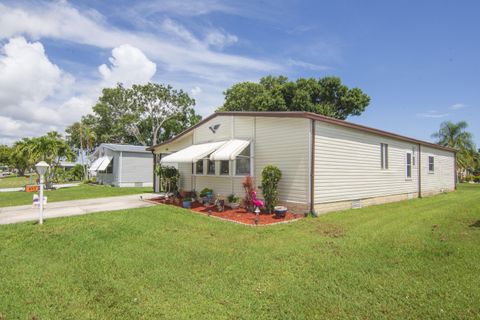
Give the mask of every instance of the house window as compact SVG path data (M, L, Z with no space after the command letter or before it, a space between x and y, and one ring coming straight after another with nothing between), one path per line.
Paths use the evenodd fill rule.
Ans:
M204 174L204 163L203 159L196 161L196 174Z
M229 161L227 160L222 160L224 161L220 161L220 175L229 175Z
M381 143L381 169L388 169L388 144Z
M208 162L207 167L207 174L211 175L215 175L215 161L213 161L209 159L206 161Z
M408 179L412 178L412 153L408 152L407 154L406 152L406 178Z
M108 165L105 171L108 175L109 174L113 173L113 166L114 160L112 157L112 159Z
M428 160L429 168L429 172L433 173L435 168L434 167L434 158L433 156L429 156L428 158L429 162Z
M249 175L250 173L250 163L251 159L250 158L251 154L250 150L250 146L246 148L236 157L235 163L236 171L236 175Z

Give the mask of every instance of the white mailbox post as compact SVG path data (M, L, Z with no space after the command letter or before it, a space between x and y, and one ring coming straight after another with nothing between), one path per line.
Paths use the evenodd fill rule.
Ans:
M43 191L44 185L43 187L44 181L44 176L49 167L49 166L45 161L41 161L35 165L37 171L40 176L40 180L39 203L39 225L43 224L43 209L44 203L43 199L44 199Z

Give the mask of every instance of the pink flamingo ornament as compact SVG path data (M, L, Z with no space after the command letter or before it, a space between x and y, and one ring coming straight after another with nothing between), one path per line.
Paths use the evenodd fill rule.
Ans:
M256 207L260 208L264 206L264 202L260 200L257 199L256 195L257 195L255 191L254 190L251 194L251 198L252 204Z

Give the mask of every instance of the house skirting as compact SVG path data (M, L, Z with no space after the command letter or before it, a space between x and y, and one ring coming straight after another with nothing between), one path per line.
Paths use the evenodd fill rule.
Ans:
M418 198L418 191L413 193L408 193L376 197L360 199L344 201L333 202L327 203L316 203L314 206L315 210L318 214L322 214L335 211L339 211L346 210L354 208L359 208L401 201L413 199ZM435 195L440 193L443 191L438 191L422 192L422 197ZM452 190L444 190L447 191L454 191Z
M119 183L115 183L113 184L117 187L153 187L153 182L123 182Z

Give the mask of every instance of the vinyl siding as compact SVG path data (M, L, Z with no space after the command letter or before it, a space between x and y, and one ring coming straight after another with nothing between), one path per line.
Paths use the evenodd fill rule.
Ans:
M418 145L391 139L383 136L367 133L352 129L316 121L315 144L315 179L314 183L315 197L315 203L324 203L377 197L418 192ZM414 153L416 163L412 167L412 179L406 179L406 155L409 151ZM381 169L380 143L388 143L388 169Z
M180 189L189 191L192 190L192 164L190 163L180 163L178 164L178 168L180 175L180 186L179 184Z
M122 152L121 163L121 175L116 177L116 183L152 183L153 175L152 176L153 168L153 155L150 153L142 153ZM118 161L115 165L118 170L120 167ZM118 151L117 154L121 154Z
M264 117L240 117L224 116L215 118L194 130L192 134L193 139L186 137L167 145L156 148L155 153L172 152L177 151L190 145L192 140L197 144L214 141L227 140L234 138L251 140L253 144L253 175L258 187L261 183L261 172L264 167L269 164L277 165L282 171L282 178L279 188L279 196L282 201L304 203L308 202L309 178L309 120L305 119L276 118ZM191 186L198 192L205 187L211 187L217 195L227 196L233 192L242 197L244 193L242 183L244 176L219 176L199 175L192 178L190 164L178 164L181 175L181 187L186 190ZM208 127L220 123L218 130L214 134ZM235 172L233 162L230 168L231 172ZM261 191L258 197L262 197Z
M254 136L254 126L255 118L253 117L233 117L234 133L234 138L237 139L251 140Z
M97 180L100 184L109 185L114 185L117 180L118 174L118 167L119 157L118 153L111 150L107 148L102 147L100 151L99 152L98 157L108 156L114 158L112 159L113 163L113 173L98 172L97 175Z
M258 185L261 185L261 173L264 167L271 164L278 166L282 173L282 177L279 184L279 200L288 202L307 203L309 199L309 139L310 119L286 118L257 117L255 121L255 142L254 149L255 179Z
M422 170L422 195L434 194L442 191L449 191L455 189L454 163L455 161L453 152L435 149L421 146L422 154L421 162ZM434 156L434 173L429 173L429 166L428 157L430 156Z
M219 116L212 119L194 130L194 143L197 144L208 142L220 141L225 140L229 140L232 136L232 128L233 116ZM219 126L215 133L208 127L218 125Z

